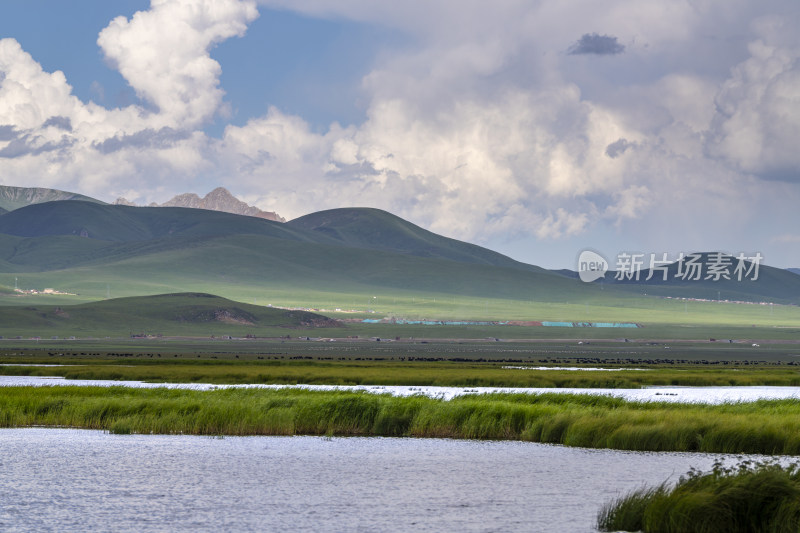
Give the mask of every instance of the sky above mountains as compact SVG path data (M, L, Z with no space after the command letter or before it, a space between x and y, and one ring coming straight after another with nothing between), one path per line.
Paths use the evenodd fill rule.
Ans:
M60 188L112 201L120 195L138 203L161 202L188 190L202 195L221 185L249 203L289 218L326 208L361 205L385 209L438 233L482 244L521 260L553 268L572 268L581 249L594 248L612 259L620 251L675 254L700 250L761 253L767 265L800 266L800 8L795 0L651 1L647 0L573 1L556 0L483 2L439 0L397 3L356 0L222 0L82 1L79 5L55 0L9 0L0 4L0 184Z

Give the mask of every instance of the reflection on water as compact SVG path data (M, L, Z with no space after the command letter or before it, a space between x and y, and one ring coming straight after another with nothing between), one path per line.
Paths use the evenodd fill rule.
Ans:
M519 442L492 442L427 439L275 437L117 436L95 431L30 428L0 430L0 528L4 531L274 531L544 531L593 532L597 512L604 502L629 490L679 476L692 466L708 470L718 454L648 453L592 450Z

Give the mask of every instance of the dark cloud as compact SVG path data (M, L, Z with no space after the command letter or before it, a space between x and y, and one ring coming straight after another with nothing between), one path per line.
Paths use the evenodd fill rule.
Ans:
M0 149L0 158L11 159L21 157L28 155L38 155L47 152L56 151L71 146L75 141L64 136L60 142L48 142L43 144L39 144L40 137L34 136L27 134L17 134L4 148Z
M266 162L274 160L276 158L268 151L259 149L255 156L244 156L244 161L239 168L239 172L253 172L266 163Z
M72 127L70 118L62 116L51 116L48 120L44 122L43 127L53 126L57 128L68 132L72 132Z
M75 140L63 135L61 140L57 142L44 142L41 136L31 134L31 130L18 131L15 126L9 125L0 125L0 142L9 142L0 151L0 159L11 159L21 157L28 155L37 155L48 152L56 151L73 145ZM64 129L68 125L71 132L71 126L69 119L65 117L51 117L44 125L51 123L60 129Z
M764 167L754 172L755 175L764 180L794 183L800 183L800 168L796 166L782 166L776 165L770 166L764 165Z
M120 135L107 139L100 143L94 143L93 147L104 154L112 153L127 148L136 148L159 149L170 148L178 141L186 139L190 136L190 132L177 130L169 127L165 127L158 130L151 129L147 129L128 135Z
M9 141L15 139L18 135L15 126L11 125L0 125L0 141Z
M569 49L569 55L576 55L591 54L600 55L615 55L624 52L625 46L619 43L616 37L605 35L600 35L596 33L585 34L575 43Z
M0 158L7 158L9 159L23 156L33 152L27 141L27 136L24 137L11 140L8 145L1 149L0 150Z
M360 161L354 164L350 164L336 163L336 172L327 172L326 176L334 180L351 179L355 177L376 176L381 175L383 171L376 169L373 163L368 161Z
M626 150L632 146L632 143L629 143L625 138L621 138L616 141L608 145L605 152L606 155L611 158L616 158L623 154Z

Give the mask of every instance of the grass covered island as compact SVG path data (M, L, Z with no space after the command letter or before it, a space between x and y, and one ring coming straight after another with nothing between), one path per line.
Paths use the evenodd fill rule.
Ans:
M465 395L448 401L420 396L402 397L356 392L335 391L232 389L205 391L160 388L68 387L0 387L0 427L42 426L99 429L116 434L139 433L217 435L284 435L385 436L521 440L583 447L657 451L685 451L800 455L800 404L792 399L716 405L631 402L604 396L556 394L505 394Z

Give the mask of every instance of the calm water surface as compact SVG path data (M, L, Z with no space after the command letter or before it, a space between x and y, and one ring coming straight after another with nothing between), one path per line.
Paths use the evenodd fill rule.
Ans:
M278 437L121 436L86 430L30 428L0 430L0 531L304 531L538 531L593 532L597 512L605 501L645 484L656 484L686 472L692 466L708 470L719 454L648 453L593 450L518 442L461 441L433 439Z

